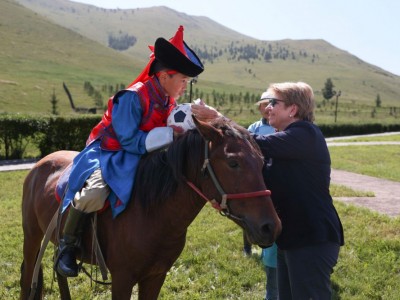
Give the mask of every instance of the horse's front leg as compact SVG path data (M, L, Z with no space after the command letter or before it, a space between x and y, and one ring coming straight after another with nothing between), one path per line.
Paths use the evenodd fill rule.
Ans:
M156 300L157 299L164 281L165 281L166 273L162 274L160 274L156 276L151 276L146 278L139 282L139 295L138 299L141 300L145 300L149 299L152 300Z
M136 282L129 271L130 270L121 270L121 269L117 271L119 272L113 272L111 273L112 279L112 299L115 300L130 300L131 298L132 291L133 287L136 283Z
M60 295L60 299L63 300L71 300L71 297L68 282L67 278L62 276L56 272L57 278L57 282L59 287Z

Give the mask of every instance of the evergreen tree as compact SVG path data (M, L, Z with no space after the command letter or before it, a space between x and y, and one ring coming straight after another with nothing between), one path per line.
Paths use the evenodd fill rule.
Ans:
M322 92L324 99L328 100L332 98L336 93L333 89L334 87L333 83L331 79L332 78L328 78L325 83L325 87L322 90Z
M379 94L378 92L376 99L376 107L381 107L381 99Z
M58 112L57 105L58 107L58 100L55 93L55 89L53 87L53 94L52 94L50 102L52 106L51 113L55 115L56 115L60 114Z

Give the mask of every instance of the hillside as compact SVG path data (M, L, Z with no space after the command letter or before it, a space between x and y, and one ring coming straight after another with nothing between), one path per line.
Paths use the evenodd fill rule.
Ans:
M206 17L190 16L165 7L154 7L146 9L106 9L64 0L16 0L27 8L24 8L11 0L5 0L0 5L1 24L0 39L11 42L1 46L0 57L6 57L7 63L2 58L0 64L7 64L0 70L0 102L5 103L7 94L7 102L19 90L17 85L2 82L16 82L31 89L26 94L44 97L49 101L53 86L61 89L58 94L67 100L61 86L62 81L70 81L78 98L87 98L82 89L83 82L89 81L98 89L104 84L129 83L146 62L149 54L147 46L153 44L155 39L160 36L169 37L173 35L180 24L185 25L185 39L191 47L195 49L205 64L206 69L194 87L204 93L211 94L214 90L224 93L261 93L270 82L285 81L306 81L313 86L318 101L322 100L321 91L327 78L332 78L336 90L341 90L342 94L340 101L344 103L373 106L378 93L384 106L400 106L400 77L362 61L355 56L330 44L323 40L296 40L260 41L238 33L215 22ZM32 103L25 103L12 111L26 110ZM32 78L41 82L33 84ZM22 56L25 64L20 64Z
M50 112L50 99L54 89L55 93L59 100L60 112L70 112L71 108L66 95L61 84L65 81L76 101L76 105L89 107L93 106L93 100L83 91L83 85L85 81L95 82L99 84L109 83L114 84L128 81L134 78L139 71L139 63L133 59L112 49L105 47L74 32L54 24L28 9L11 0L1 0L0 5L0 38L1 42L0 51L0 111L15 112Z

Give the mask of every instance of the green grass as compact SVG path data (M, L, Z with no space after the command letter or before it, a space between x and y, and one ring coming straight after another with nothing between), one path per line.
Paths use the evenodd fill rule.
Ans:
M373 197L376 195L372 192L370 191L363 191L355 190L346 186L334 184L330 184L330 193L332 197Z
M330 147L329 149L331 156L332 164L332 168L344 170L361 174L397 181L400 181L400 153L398 145L375 145L373 146L356 146Z
M354 144L350 146L337 146L329 148L332 162L332 168L340 169L348 171L380 178L397 181L400 181L400 164L398 163L400 156L399 147L395 145L372 145L367 147ZM363 142L386 141L400 141L400 134L395 134L393 135L377 136L361 137L349 139L338 139L333 142Z
M233 223L217 214L208 204L201 212L189 228L186 247L168 274L159 299L261 299L264 294L265 275L258 256L260 250L255 248L251 258L242 257L242 231ZM400 250L400 219L383 216L365 209L335 201L335 205L344 225L346 245L341 249L339 261L332 276L334 299L400 299L400 289L398 285L400 270L400 262L398 254ZM17 299L19 294L19 268L22 258L22 234L20 214L20 207L22 183L28 171L0 172L0 217L2 224L0 231L0 271L0 299ZM110 292L107 287L99 286L91 287L89 280L83 274L70 281L72 297L76 299L110 299ZM45 269L46 299L58 299L56 288L51 289L52 264L51 260L52 248L48 247L44 263ZM331 193L334 197L347 196L372 196L367 192L354 191L340 186L331 186ZM388 160L383 160L383 164L393 164ZM337 159L333 159L334 167Z
M343 224L345 237L345 246L341 248L339 260L332 277L332 281L336 292L341 299L363 300L366 299L400 299L400 288L398 284L400 277L400 260L399 256L400 248L400 218L393 219L374 213L368 210L337 202L335 204L337 208Z

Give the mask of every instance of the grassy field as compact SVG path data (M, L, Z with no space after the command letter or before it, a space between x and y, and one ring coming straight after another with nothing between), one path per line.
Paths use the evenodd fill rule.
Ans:
M356 146L330 147L329 149L331 156L333 168L345 170L371 176L397 181L400 181L400 153L398 145L376 145L372 146Z
M241 230L233 223L217 214L208 204L189 228L186 246L183 253L169 272L159 299L261 299L264 294L265 275L259 259L259 249L255 249L251 258L242 257L242 243ZM332 277L334 292L334 299L352 299L356 300L373 299L400 299L400 288L398 284L400 277L400 218L394 219L360 208L334 201L344 226L346 245L342 247L339 260ZM0 299L17 299L19 294L19 267L22 257L22 234L20 214L21 189L23 180L28 171L0 172L0 218L2 222L0 235ZM71 291L73 299L110 299L110 293L107 287L99 286L90 287L89 279L81 274L78 278L71 280ZM51 289L51 258L52 250L49 246L44 263L45 267L46 299L58 299L58 293L55 288ZM387 146L380 147L365 147L365 155L356 155L367 160L360 165L360 173L369 173L368 168L362 169L370 164L369 157L379 156ZM381 170L392 169L399 174L399 165L386 157L394 154L390 152L381 156L381 164L387 166ZM331 192L334 197L361 195L356 191L332 187ZM339 168L338 159L342 157L336 151L339 147L331 147L333 167ZM383 172L383 178L392 176ZM349 163L345 168L353 168ZM364 150L356 148L359 153Z

